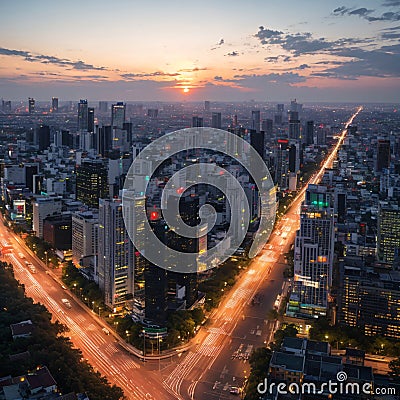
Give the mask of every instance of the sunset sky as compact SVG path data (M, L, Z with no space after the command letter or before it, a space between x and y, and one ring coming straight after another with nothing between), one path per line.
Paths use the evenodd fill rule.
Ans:
M15 100L32 96L40 100L48 100L52 95L66 101L85 97L91 100L225 100L250 100L280 101L296 97L302 101L346 101L399 102L400 87L400 0L369 0L340 1L302 0L198 1L79 1L21 1L4 1L0 2L0 98Z

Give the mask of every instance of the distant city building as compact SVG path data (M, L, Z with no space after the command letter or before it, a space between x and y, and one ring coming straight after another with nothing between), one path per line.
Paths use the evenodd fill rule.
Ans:
M396 204L386 204L383 202L379 202L378 223L378 234L377 245L378 259L382 262L392 265L396 256L399 256L400 252L400 207Z
M2 100L2 111L5 113L11 113L11 101L6 101Z
M112 149L113 130L111 126L104 126L102 127L96 127L97 133L97 154L101 155L102 157L106 157L108 154Z
M281 191L286 190L288 187L289 182L288 181L289 156L289 139L277 139L277 145L275 149L275 163L274 161L275 169L275 177L274 181L278 186Z
M33 98L28 98L28 110L30 114L31 114L35 112L35 99Z
M306 126L305 138L305 143L306 145L310 145L314 144L314 121L307 121Z
M38 146L40 151L46 150L50 145L50 127L46 125L40 125L40 126L36 128L36 143Z
M95 132L94 131L94 108L90 107L88 107L88 124L87 131L91 133Z
M99 213L98 254L97 277L99 286L104 294L104 300L106 305L112 309L118 310L125 305L127 301L133 298L134 292L134 250L133 245L126 230L122 212L122 203L121 199L99 199Z
M107 113L108 111L108 102L104 101L99 101L99 112L102 113Z
M98 208L98 202L100 198L108 198L109 194L108 181L108 172L104 161L99 159L93 160L88 159L82 161L81 165L76 168L76 199L81 201L90 207Z
M298 112L296 111L290 111L289 114L289 139L301 140L301 137L300 122Z
M78 130L81 131L87 131L88 129L88 104L87 100L83 100L81 99L78 105Z
M207 112L211 111L210 110L210 101L205 101L204 104L204 110Z
M59 107L58 98L54 97L52 97L52 102L51 111L55 113L58 112Z
M125 121L126 105L122 102L117 102L116 104L112 104L111 125L114 129L115 128L123 129L123 125Z
M157 118L158 116L158 111L160 110L156 109L148 109L147 112L147 116L151 118Z
M219 112L213 112L212 115L211 123L211 127L214 128L221 129L222 127L222 122L221 113Z
M250 132L250 143L251 145L257 152L264 161L265 157L265 147L266 149L265 140L265 135L264 131L260 131L260 130L257 131L252 129Z
M260 110L253 110L251 114L251 129L257 131L255 132L260 132L261 124L261 115Z
M388 140L378 140L377 147L377 155L376 168L376 172L382 172L383 169L388 169L390 165L390 161L391 157L390 152L390 141Z
M273 120L271 119L266 119L262 121L262 131L264 131L267 138L270 139L272 138L273 132Z
M202 127L204 126L203 122L203 118L202 117L194 116L192 118L192 127Z

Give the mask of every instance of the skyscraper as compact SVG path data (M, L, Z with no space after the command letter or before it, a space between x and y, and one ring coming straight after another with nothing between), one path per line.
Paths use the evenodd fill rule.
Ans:
M94 108L89 107L88 110L88 124L87 128L88 132L93 133L94 131Z
M33 98L28 98L28 109L30 114L34 113L35 111L35 99Z
M88 104L87 100L83 100L81 99L78 105L78 130L81 131L87 131L88 129Z
M46 125L40 125L40 126L36 128L36 143L38 144L39 150L40 151L42 151L46 149L50 146L50 127Z
M105 101L99 101L99 112L104 113L106 113L108 110L108 103Z
M116 104L112 104L111 127L116 128L123 129L123 125L125 121L126 105L122 102L117 102Z
M378 259L382 262L392 265L396 255L398 256L400 251L400 210L397 204L393 204L380 202L379 206L378 221L378 235L377 241Z
M262 121L262 131L264 131L266 135L266 137L270 139L272 137L273 133L273 120L271 119L266 119Z
M301 305L300 314L316 317L327 314L328 302L328 295L332 282L332 272L334 249L334 211L331 207L331 195L328 191L327 187L319 185L309 185L306 191L305 201L302 203L300 218L300 228L297 232L295 242L294 256L295 292L299 299Z
M260 110L254 110L252 111L251 120L251 129L255 130L256 132L260 132L261 117L260 116Z
M99 208L98 261L96 273L100 289L103 291L105 304L111 308L117 310L126 304L126 302L132 298L134 293L134 282L133 261L134 255L133 246L125 227L122 211L122 203L121 199L99 199Z
M299 140L301 139L300 122L299 118L298 113L297 111L290 111L289 114L289 139L294 139Z
M91 207L98 208L98 203L100 198L107 198L109 194L108 185L108 175L107 168L103 160L97 159L93 160L83 160L82 164L76 168L76 199L81 201Z
M58 112L58 98L54 97L52 99L52 104L51 111L55 113Z
M288 185L289 152L289 140L285 139L278 139L276 148L275 149L275 163L274 161L275 169L275 177L274 182L277 184L281 191L287 189Z
M192 127L203 127L203 119L202 117L194 116L192 118Z
M306 145L310 145L314 143L314 121L307 121L306 125L305 142Z
M100 127L96 126L97 132L97 153L103 157L107 157L108 153L112 151L112 134L113 134L111 126L106 126Z
M205 101L204 104L204 110L207 112L211 111L210 110L210 101Z
M377 145L377 155L376 168L376 172L382 172L383 169L388 169L390 165L390 142L389 140L385 140L379 139Z
M265 135L264 131L260 131L251 130L250 133L250 141L251 145L257 152L264 161L265 158Z
M212 114L211 127L214 128L221 129L222 125L221 117L221 113L219 112L213 112Z

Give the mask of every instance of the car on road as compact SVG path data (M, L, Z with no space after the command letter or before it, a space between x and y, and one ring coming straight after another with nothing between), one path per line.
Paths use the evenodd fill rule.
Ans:
M71 304L68 299L63 298L62 300L61 298L62 303L68 308L70 309L72 307Z
M233 386L232 388L231 386L230 393L232 394L239 395L240 393L240 389L237 387Z
M107 328L103 327L102 330L107 336L108 334L109 336L110 332Z

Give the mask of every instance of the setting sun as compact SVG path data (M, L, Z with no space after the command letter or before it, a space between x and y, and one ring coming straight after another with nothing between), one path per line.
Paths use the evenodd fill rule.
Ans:
M183 90L184 93L188 93L190 89L188 87L184 87Z

